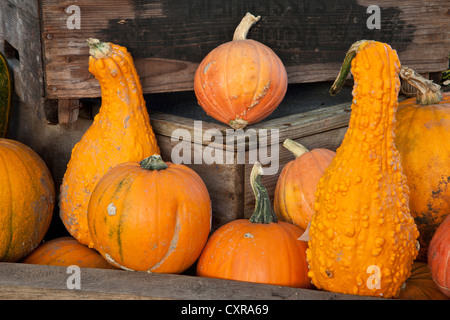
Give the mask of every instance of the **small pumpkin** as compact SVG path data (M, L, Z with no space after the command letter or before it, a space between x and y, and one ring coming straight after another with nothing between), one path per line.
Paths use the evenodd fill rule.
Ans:
M198 102L208 115L221 122L230 126L234 129L242 129L251 124L262 120L271 114L276 109L283 99L287 90L288 79L286 70L282 62L273 50L259 42L246 38L249 28L261 18L247 13L237 28L232 41L223 44L211 51L203 60L196 71L194 79L194 89Z
M315 192L317 188L317 184L326 169L330 164L335 155L335 152L324 148L317 148L310 151L300 144L290 139L286 139L283 143L283 146L294 154L296 159L289 162L285 165L278 179L274 195L274 211L281 220L297 225L305 231L314 213Z
M0 261L9 262L17 262L33 251L43 239L50 225L55 201L55 192L53 180L47 166L37 153L27 146L20 142L8 139L0 138L0 257Z
M93 247L88 227L87 218L88 203L95 186L103 175L111 168L123 162L132 161L138 161L159 152L159 148L151 126L144 98L141 84L131 56L126 48L115 44L102 42L97 39L89 39L88 44L90 48L89 70L98 80L101 87L102 105L92 124L72 150L72 154L62 181L60 196L60 217L70 234L83 244Z
M263 172L261 165L257 162L254 166L251 173L251 183L256 199L255 210L250 219L238 219L223 225L211 235L197 263L197 276L279 285L306 288L311 288L311 283L307 275L308 269L306 261L306 242L297 240L304 231L297 226L286 222L279 222L272 208L267 191L261 183L261 176Z
M450 298L450 214L441 224L437 229L430 243L428 254L428 261L433 279L437 285L440 291Z
M28 264L33 264L55 266L63 266L67 267L72 265L76 265L82 268L84 268L118 269L109 263L96 251L82 244L72 237L59 237L45 242L40 245L29 255L21 262Z
M406 281L404 286L400 291L398 299L405 300L447 300L448 298L441 292L436 284L433 280L431 274L428 264L419 261L415 261L413 264L410 277Z
M319 182L316 194L315 211L310 225L307 255L312 281L317 288L336 292L389 298L397 296L403 283L410 275L412 264L418 252L417 245L418 230L409 211L409 191L400 161L400 157L394 143L394 128L400 83L399 76L400 64L397 54L389 45L380 42L363 40L354 44L347 53L341 72L330 90L332 94L337 93L344 83L351 65L354 81L352 111L348 129L341 145L337 150L336 155Z
M419 232L420 251L417 259L426 262L428 246L437 228L450 213L450 160L450 111L450 93L441 94L438 88L434 91L427 90L431 85L429 81L410 70L403 77L418 89L419 98L411 98L400 102L396 117L397 121L395 143L400 153L402 163L410 191L410 211L416 222Z
M143 159L140 163L130 162L121 164L108 171L96 186L90 200L88 214L89 229L96 249L112 264L127 270L145 271L159 273L181 273L191 266L199 256L207 240L211 226L211 202L206 186L198 174L186 166L163 162L159 154Z

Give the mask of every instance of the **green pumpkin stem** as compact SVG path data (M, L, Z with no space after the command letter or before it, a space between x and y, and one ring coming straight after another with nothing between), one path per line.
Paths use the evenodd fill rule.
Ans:
M339 73L337 77L330 90L330 94L333 96L337 94L342 88L344 84L351 69L351 63L354 58L359 51L362 46L373 41L367 40L361 40L354 43L347 52L343 63Z
M261 178L263 174L263 170L261 164L258 162L256 162L252 169L250 179L251 185L256 199L255 204L255 209L250 219L250 222L255 223L262 223L266 224L273 223L277 223L278 219L276 215L273 210L269 196L266 188L261 184Z
M442 101L443 97L440 89L442 87L432 81L425 78L418 74L410 68L402 66L399 73L402 80L403 80L412 86L417 90L417 95L416 100L418 104L423 105L427 105L436 104Z
M141 168L147 170L158 170L156 171L164 170L168 168L167 164L163 161L160 155L155 154L155 155L149 157L141 161L140 164Z

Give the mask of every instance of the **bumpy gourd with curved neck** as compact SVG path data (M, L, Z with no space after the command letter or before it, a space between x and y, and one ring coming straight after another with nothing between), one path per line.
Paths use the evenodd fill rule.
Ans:
M88 229L87 218L87 209L90 196L95 186L102 176L111 168L123 162L132 161L137 161L160 152L150 122L144 99L141 85L131 56L126 48L110 43L105 43L95 39L88 39L90 49L89 70L100 82L102 97L102 105L91 126L72 150L72 154L62 183L60 199L61 218L69 232L82 243L91 246L93 245Z
M417 229L409 211L409 190L406 184L406 178L402 172L399 154L394 143L394 128L400 82L398 76L400 65L396 52L387 44L371 41L362 41L354 44L348 53L341 73L331 92L336 93L342 85L351 64L354 81L352 112L348 130L344 139L334 159L319 182L316 194L315 213L312 220L309 232L310 239L307 257L310 267L309 275L315 287L332 291L352 294L391 297L396 296L405 280L409 277L412 263L417 253Z

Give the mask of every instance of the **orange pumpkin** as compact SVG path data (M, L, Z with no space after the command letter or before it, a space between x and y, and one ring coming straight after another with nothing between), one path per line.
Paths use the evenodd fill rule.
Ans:
M417 260L426 261L428 247L435 231L450 212L450 93L445 93L442 101L433 101L428 105L422 105L412 98L400 102L397 114L397 125L395 142L401 156L401 161L410 191L410 208L411 214L414 218L420 234L419 241L421 246Z
M429 267L426 263L416 261L413 264L411 271L411 275L406 281L404 287L400 291L398 299L407 300L446 300L448 299L439 289L435 282L433 281Z
M111 263L124 269L162 273L181 273L193 264L200 254L207 240L211 226L211 204L208 192L201 178L191 169L186 166L163 162L160 156L155 155L145 159L139 163L131 162L121 164L108 171L95 188L90 200L88 214L89 227L95 248Z
M317 148L310 151L303 146L290 139L284 141L283 146L293 153L297 158L289 162L285 165L278 179L274 196L274 208L275 212L280 219L293 224L297 225L305 231L314 213L315 194L317 185L325 170L330 164L335 155L335 152L327 149Z
M297 239L304 232L297 226L284 222L278 222L275 214L272 209L267 191L261 183L262 168L260 164L256 162L251 174L251 183L256 199L255 211L250 219L238 219L224 225L215 231L209 239L198 261L197 276L270 284L295 287L310 288L311 282L307 275L308 269L306 258L306 243Z
M11 262L19 261L34 250L42 240L50 225L55 201L55 192L53 180L47 166L37 153L22 143L7 139L0 138L0 261Z
M22 261L22 263L55 266L63 266L67 267L72 265L76 265L80 267L87 268L117 269L110 264L96 251L82 244L72 237L60 237L43 243L39 246L28 256Z
M195 74L194 87L198 102L208 115L221 122L229 125L235 129L242 129L248 125L262 120L272 113L282 101L286 93L288 81L286 70L281 60L270 48L257 41L246 39L247 34L251 26L261 18L247 13L237 28L232 41L223 44L211 51L200 64Z
M428 254L428 263L430 267L432 276L439 289L443 293L448 297L450 297L450 214L437 229L430 243Z
M96 39L88 39L90 49L89 70L100 82L102 97L102 105L92 124L79 141L74 147L62 182L60 196L60 217L70 234L83 244L93 247L93 243L88 229L87 216L88 205L91 194L100 178L111 168L123 162L132 161L139 161L160 151L151 125L144 98L141 84L130 53L124 47L110 43L102 42Z

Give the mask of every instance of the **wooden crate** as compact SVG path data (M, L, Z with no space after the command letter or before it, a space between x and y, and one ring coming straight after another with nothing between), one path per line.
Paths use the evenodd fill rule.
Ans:
M271 47L279 56L286 66L290 83L318 82L333 79L337 74L345 53L352 43L361 39L373 39L389 43L399 54L402 63L424 74L442 71L448 69L448 53L450 49L450 39L448 35L450 2L446 0L410 0L406 1L380 0L376 2L380 9L380 29L368 29L367 21L371 14L367 9L373 2L365 0L321 1L300 1L276 0L255 1L237 0L225 2L218 0L163 0L146 1L136 0L120 1L100 0L96 1L78 0L1 0L0 5L0 50L6 52L14 73L16 92L23 101L33 107L38 117L48 123L70 123L77 119L80 98L100 96L99 84L88 71L88 50L84 39L94 37L126 46L134 56L145 93L189 90L193 89L193 75L198 64L208 52L220 44L230 40L236 26L247 11L263 17L251 30L249 36ZM80 18L79 30L75 22Z
M260 148L249 141L265 142L260 140L260 128L263 134L267 131L268 152L279 152L279 156L271 155L272 163L266 163L267 172L272 174L263 177L262 181L272 198L278 177L285 164L294 159L293 155L282 146L283 141L287 138L293 139L309 148L327 148L334 151L340 145L345 134L350 116L350 101L301 113L301 115L295 114L286 117L270 119L252 126L244 132L246 138L241 150L236 140L232 149L226 143L226 133L229 128L220 124L202 121L201 131L195 132L196 120L174 115L170 115L158 112L151 112L151 122L156 134L163 158L173 162L172 153L178 156L178 151L173 148L183 142L175 136L175 141L172 137L175 130L185 130L188 137L200 136L205 138L205 132L212 129L220 131L224 138L218 143L206 138L200 140L201 144L189 142L187 148L192 153L189 161L184 163L193 169L201 176L209 190L213 206L213 226L217 227L227 222L241 218L249 218L253 212L255 202L254 196L250 183L250 173L255 160L263 162L258 153ZM206 148L213 148L214 152L223 154L221 163L206 164L204 160L198 164L194 163L194 157L205 152ZM232 158L232 163L226 165L227 157ZM272 133L276 139L272 141Z

